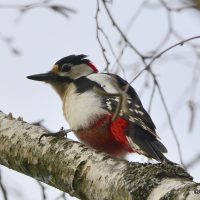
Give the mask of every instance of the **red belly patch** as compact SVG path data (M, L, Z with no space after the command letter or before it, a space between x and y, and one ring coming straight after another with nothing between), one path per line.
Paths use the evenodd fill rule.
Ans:
M122 157L126 155L129 152L133 152L133 151L130 147L128 142L126 138L126 133L128 125L128 121L122 118L119 118L113 122L112 121L112 115L107 115L101 118L87 130L80 130L75 133L78 138L87 145L99 150L103 151L111 155L116 156Z

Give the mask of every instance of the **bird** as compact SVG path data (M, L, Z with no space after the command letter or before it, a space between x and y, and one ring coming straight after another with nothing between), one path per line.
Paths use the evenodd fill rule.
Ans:
M162 144L156 130L156 128L150 116L143 106L141 100L133 87L125 80L118 75L109 73L100 73L95 65L89 60L87 56L83 54L77 55L73 54L62 58L54 64L51 70L46 73L30 75L26 78L37 81L41 81L50 84L60 97L62 101L63 114L71 129L79 140L86 145L93 148L104 152L114 157L125 158L128 153L137 153L160 162L172 163L164 155L167 151L166 147Z

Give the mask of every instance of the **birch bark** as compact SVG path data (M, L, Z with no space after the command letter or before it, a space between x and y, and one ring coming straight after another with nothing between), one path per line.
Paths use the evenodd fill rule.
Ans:
M191 177L182 167L158 163L160 164L149 164L135 163L113 158L101 152L96 151L84 145L77 142L62 138L43 138L40 145L38 142L40 135L48 132L41 127L32 125L0 112L0 164L41 181L80 199L89 200L146 200L185 199L189 200L193 199L196 200L200 199L200 184L193 182Z

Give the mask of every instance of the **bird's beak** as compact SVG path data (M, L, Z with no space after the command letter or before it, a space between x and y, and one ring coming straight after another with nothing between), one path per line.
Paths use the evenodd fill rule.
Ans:
M55 73L49 72L48 73L38 74L33 75L29 76L26 77L29 79L39 81L50 82L54 80L55 80L56 76Z
M49 71L49 72L41 74L37 74L29 76L27 76L27 78L32 80L41 81L48 83L57 83L55 82L60 83L69 83L73 81L73 80L68 77L65 76L61 76L52 71Z

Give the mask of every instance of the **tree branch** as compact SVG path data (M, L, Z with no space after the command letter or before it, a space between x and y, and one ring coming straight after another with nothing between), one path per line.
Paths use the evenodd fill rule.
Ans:
M40 145L38 142L40 135L48 132L41 127L32 125L20 120L15 119L10 115L6 115L0 111L0 164L32 177L81 199L95 200L100 199L119 200L123 199L130 200L142 200L146 199L150 200L165 199L179 199L176 197L184 196L184 199L194 199L200 197L200 185L193 182L191 177L185 170L178 166L168 165L164 163L154 164L131 163L124 160L113 158L103 153L93 150L86 146L77 142L62 138L43 138Z

